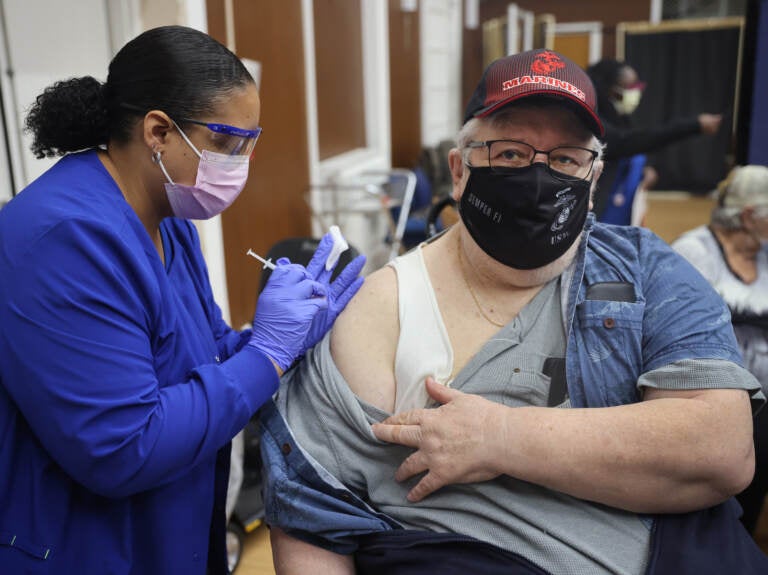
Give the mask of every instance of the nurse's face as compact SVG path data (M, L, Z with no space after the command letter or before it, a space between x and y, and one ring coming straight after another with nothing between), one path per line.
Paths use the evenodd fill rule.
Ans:
M253 83L243 88L227 94L211 114L200 117L174 120L200 153L204 150L224 154L241 154L252 155L256 142L256 137L241 134L259 131L260 107L259 93ZM194 185L196 178L199 159L195 152L175 129L169 136L170 139L163 155L163 160L167 170L175 182L187 185Z

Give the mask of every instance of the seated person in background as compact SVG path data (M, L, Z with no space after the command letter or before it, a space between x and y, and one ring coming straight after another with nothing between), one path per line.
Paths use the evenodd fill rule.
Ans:
M731 497L748 485L753 473L750 396L755 404L764 401L759 384L743 367L723 302L692 266L646 229L597 225L587 210L601 166L601 133L591 81L577 65L552 51L535 50L503 58L489 65L471 101L450 162L461 221L435 240L413 250L370 276L328 336L286 377L275 402L261 410L266 509L277 573L606 574L767 573L768 562L738 520L738 506Z
M768 167L755 165L734 167L719 187L718 204L713 211L710 224L698 227L683 235L671 245L697 268L723 298L731 311L731 319L746 368L760 381L764 393L768 392L768 251L764 247L768 241ZM768 410L762 410L754 419L754 434L756 465L755 475L749 487L736 496L744 511L742 522L750 532L754 533L768 490Z

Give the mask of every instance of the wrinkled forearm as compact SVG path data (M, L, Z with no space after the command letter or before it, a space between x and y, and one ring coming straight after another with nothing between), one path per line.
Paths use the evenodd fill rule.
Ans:
M505 410L503 473L584 499L635 512L656 513L689 511L714 505L741 491L750 482L754 469L754 456L751 431L751 414L747 393L735 390L710 390L685 397L656 392L654 399L631 405L603 408L579 409L560 409L528 407Z
M353 556L337 554L294 538L288 535L278 528L272 528L270 532L274 566L277 575L304 575L308 573L322 573L326 575L354 575L355 571Z

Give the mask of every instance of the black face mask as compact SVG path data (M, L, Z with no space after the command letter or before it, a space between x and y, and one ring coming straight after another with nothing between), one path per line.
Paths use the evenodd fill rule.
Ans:
M585 224L590 194L590 181L580 179L568 180L554 177L545 164L537 163L527 167L498 169L472 167L459 207L460 215L471 236L484 252L496 260L512 268L528 270L542 267L552 262L565 253L577 239Z

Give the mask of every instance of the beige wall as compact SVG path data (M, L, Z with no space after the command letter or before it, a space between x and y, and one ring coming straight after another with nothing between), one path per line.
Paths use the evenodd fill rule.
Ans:
M184 2L175 0L141 0L140 8L141 10L141 17L144 29L148 29L159 26L178 24L186 24L183 7Z

